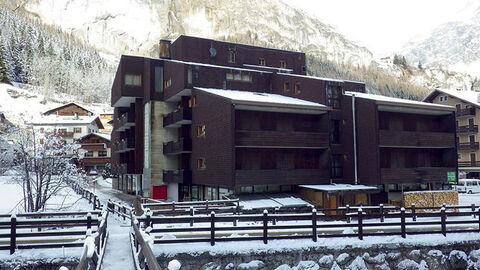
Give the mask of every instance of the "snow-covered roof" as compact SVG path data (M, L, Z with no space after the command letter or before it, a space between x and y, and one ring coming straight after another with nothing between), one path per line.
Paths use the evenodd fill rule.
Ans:
M111 139L111 135L109 134L100 133L96 132L91 132L93 133L90 133L80 138L81 141L82 139L87 137L93 134L94 135L95 135L110 141Z
M267 69L276 70L284 72L292 72L293 70L294 69L285 68L275 67L267 66L257 65L247 64L243 64L243 66L248 67L258 68Z
M343 184L337 184L333 183L335 184L321 185L299 185L299 187L311 189L321 191L333 192L338 191L353 191L372 190L377 190L378 188L374 186L359 185Z
M270 74L273 72L257 70L253 69L242 68L226 66L216 65L202 63L196 62L190 62L177 60L169 59L161 59L165 61L179 63L193 65L207 67L221 68L226 69L244 71L253 72L266 73Z
M76 106L81 109L82 109L87 112L93 114L91 111L75 103L71 102L70 103L64 104L63 105L52 108L42 114L46 115L51 114L53 112L61 109L72 105Z
M424 101L428 101L437 91L441 93L446 94L479 107L480 107L480 92L472 91L465 91L461 90L461 91L457 90L445 89L438 89L440 88L436 89L425 98Z
M360 98L373 100L386 103L402 105L412 105L433 108L450 109L454 110L454 107L450 106L430 103L405 99L390 97L381 95L369 94L365 93L351 92L348 91L344 94L350 96L355 95L356 98Z
M35 125L66 125L85 124L89 124L94 122L97 120L98 116L77 116L79 117L71 116L63 116L49 115L47 116L43 116L34 118L30 124ZM100 122L101 123L99 119L98 122Z
M327 109L328 107L324 105L296 98L289 97L275 94L256 92L241 91L235 90L227 90L211 88L200 88L196 87L195 89L210 93L219 96L229 99L235 102L253 102L267 104L287 105L304 106L312 108Z
M320 80L325 81L330 81L343 83L344 82L350 82L364 84L364 82L351 80L333 79L334 78L319 77L306 75L294 74L283 73L279 73L279 75L291 76L296 77L312 79Z

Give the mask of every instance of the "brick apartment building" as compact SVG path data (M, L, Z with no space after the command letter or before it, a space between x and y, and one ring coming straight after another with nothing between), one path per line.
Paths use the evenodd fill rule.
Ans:
M119 177L114 180L114 187L132 193L177 200L217 199L228 193L243 193L297 191L307 195L317 192L335 193L335 205L351 202L375 203L395 199L393 194L397 191L441 188L447 177L447 172L456 172L455 116L453 107L365 94L365 83L306 76L305 53L266 48L186 36L181 36L172 43L162 39L159 59L122 55L112 87L112 104L114 108L113 151L112 157L113 167ZM356 196L373 191L371 196Z

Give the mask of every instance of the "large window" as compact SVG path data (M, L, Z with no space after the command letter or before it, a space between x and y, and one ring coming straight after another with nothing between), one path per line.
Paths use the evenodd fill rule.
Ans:
M340 98L341 100L342 90L341 86L337 86L329 85L328 84L326 92L327 106L329 106L335 109L339 109L341 107Z
M155 91L159 92L163 91L163 67L159 66L156 66L154 70L155 74Z
M266 62L264 58L259 58L259 65L261 66L265 66L266 64Z
M335 179L336 178L341 178L343 177L342 160L342 155L332 155L331 173L331 177Z
M228 53L228 62L231 63L235 63L236 57L236 55L235 51L231 50Z
M331 138L331 143L334 144L340 144L340 120L331 120L331 130L330 134Z
M134 74L128 73L126 74L125 75L124 82L126 86L141 86L142 84L141 79L142 81L142 77L141 74Z

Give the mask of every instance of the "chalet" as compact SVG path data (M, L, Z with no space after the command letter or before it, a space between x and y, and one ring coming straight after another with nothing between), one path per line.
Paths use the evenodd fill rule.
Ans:
M480 137L478 125L480 122L480 92L470 91L464 91L441 89L436 89L427 96L424 101L439 104L447 105L455 107L456 121L456 131L457 135L456 139L458 152L458 163L459 171L469 178L480 178L480 152L479 143Z
M77 141L81 146L78 152L84 156L79 160L79 164L85 171L88 174L95 172L101 174L105 168L106 164L111 163L111 146L110 135L99 133L91 133L82 137Z
M114 187L129 193L162 199L183 200L217 199L227 194L277 192L297 192L323 206L333 207L344 204L362 204L394 201L403 190L441 189L447 181L447 175L456 174L455 108L451 107L366 94L365 86L362 82L307 76L304 53L185 36L181 36L172 42L161 40L159 59L122 55L112 87L111 103L114 108L114 125L112 135L112 165L119 178L113 180Z

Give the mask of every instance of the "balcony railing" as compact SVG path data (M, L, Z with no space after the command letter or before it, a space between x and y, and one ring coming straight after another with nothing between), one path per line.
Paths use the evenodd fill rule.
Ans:
M291 147L314 148L328 148L329 144L329 135L325 132L293 132L271 131L257 131L237 130L235 140L236 146L265 147Z
M405 131L401 131L379 130L379 145L385 147L420 147L427 148L431 147L433 148L442 147L453 148L455 145L455 138L453 133L441 132L425 132Z
M133 164L121 163L122 164L112 165L112 171L113 173L118 175L125 174L132 174L134 173Z
M458 126L457 129L457 133L477 133L478 131L478 125L466 125L464 126Z
M173 155L185 153L191 153L192 151L192 147L191 140L189 139L181 139L178 141L171 141L167 143L165 143L163 149L163 153L166 155Z
M181 183L186 184L191 183L192 179L192 174L191 170L185 170L181 169L183 170L164 170L163 173L163 181L167 183Z
M124 131L129 128L133 126L135 126L135 119L133 114L129 113L124 113L117 119L118 127L117 126L117 131Z
M480 161L459 161L458 164L459 167L480 167Z
M235 184L244 186L251 185L287 185L310 184L329 184L330 175L328 169L274 169L270 170L235 170Z
M381 179L382 183L415 183L438 182L446 182L447 178L447 172L457 170L453 167L417 167L415 168L381 168Z
M114 148L113 146L115 152L120 153L134 150L135 148L135 140L132 138L126 138L114 144Z
M464 108L466 109L461 109L456 111L456 115L457 117L466 116L475 116L475 110L476 112L475 108Z
M192 117L192 113L191 108L182 108L180 109L175 111L171 113L170 113L163 118L163 127L173 127L171 128L179 127L182 125L187 124L191 124Z
M457 148L459 150L478 150L479 148L479 143L477 142L471 142L467 143L458 143Z

